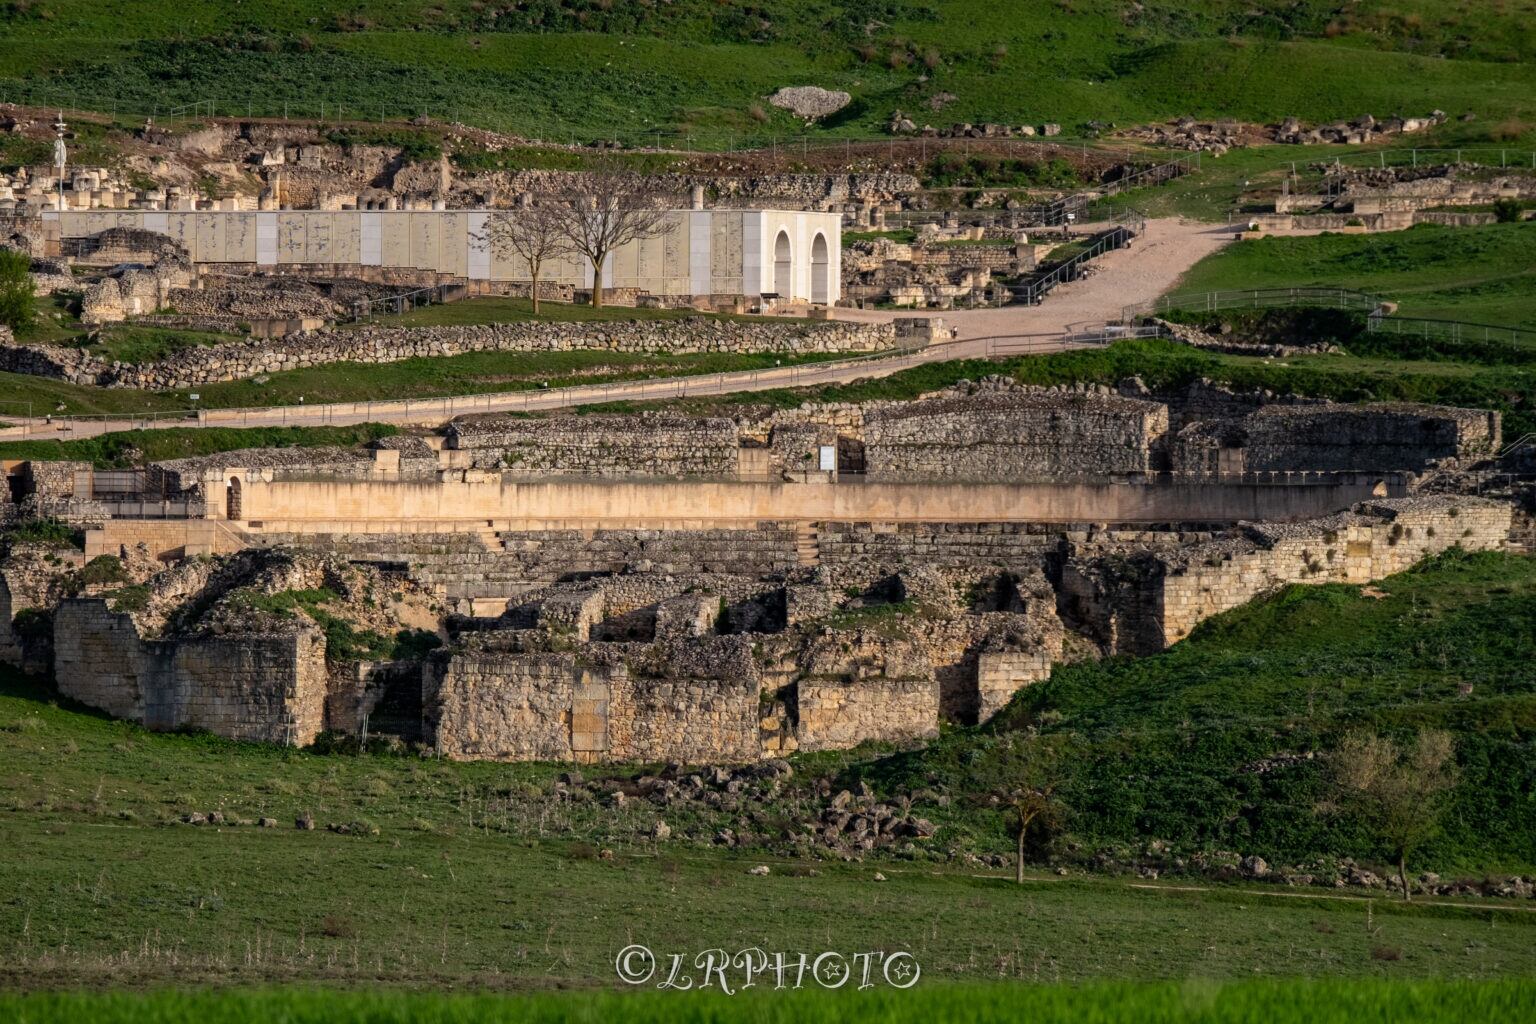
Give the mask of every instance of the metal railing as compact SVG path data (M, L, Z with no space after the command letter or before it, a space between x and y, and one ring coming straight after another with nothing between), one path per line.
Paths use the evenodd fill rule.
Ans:
M1215 312L1231 309L1249 309L1302 306L1371 312L1384 308L1384 300L1377 296L1342 288L1292 287L1286 288L1252 289L1173 293L1151 301L1125 306L1122 312L1122 322L1129 323L1142 316L1159 316L1175 311L1198 312Z
M1372 315L1367 318L1367 330L1373 333L1383 333L1457 343L1476 341L1536 346L1536 331L1514 327L1430 318Z
M1082 251L1021 283L1007 286L1013 294L1014 301L1029 304L1037 304L1054 288L1080 277L1086 264L1106 252L1126 246L1137 232L1128 226L1117 225L1094 236Z
M463 284L443 283L379 298L359 300L353 304L347 322L357 322L379 314L392 315L402 315L420 307L450 302L466 297L468 291Z

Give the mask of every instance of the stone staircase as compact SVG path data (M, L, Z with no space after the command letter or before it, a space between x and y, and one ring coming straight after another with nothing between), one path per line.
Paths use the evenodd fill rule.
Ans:
M797 564L803 567L816 567L821 564L820 547L820 536L817 523L797 523L795 533Z

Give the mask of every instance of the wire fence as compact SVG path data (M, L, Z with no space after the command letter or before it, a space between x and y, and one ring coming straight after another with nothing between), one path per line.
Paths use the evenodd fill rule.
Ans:
M329 126L462 124L515 135L533 144L587 148L615 147L644 151L715 153L762 151L780 159L835 155L926 160L928 153L951 149L1049 156L1066 150L1124 152L1129 161L1135 149L1080 136L894 136L869 129L806 127L794 131L771 125L745 131L668 125L588 125L535 116L524 111L487 114L485 105L468 98L461 103L443 96L362 102L295 96L287 98L221 97L161 93L157 99L131 99L28 80L0 78L0 102L61 112L67 121L107 117L117 121L150 122L167 127L216 118L277 121L312 121Z
M1476 342L1499 343L1521 346L1536 346L1536 331L1515 327L1430 318L1391 316L1369 316L1366 329L1371 332L1458 343Z
M1288 307L1317 307L1372 312L1383 307L1384 301L1378 296L1342 288L1306 287L1250 289L1173 293L1148 302L1128 305L1122 311L1121 322L1130 323L1141 317L1162 316L1175 311L1188 312L1216 312L1232 309L1250 309Z

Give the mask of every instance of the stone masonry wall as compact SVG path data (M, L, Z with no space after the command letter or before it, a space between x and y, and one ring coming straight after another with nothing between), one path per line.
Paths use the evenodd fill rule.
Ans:
M1475 498L1438 496L1379 500L1357 504L1351 511L1300 523L1249 524L1243 534L1172 552L1125 558L1069 559L1063 570L1061 602L1065 618L1085 628L1113 653L1150 654L1186 637L1200 622L1290 583L1363 583L1406 570L1425 557L1458 546L1470 550L1501 550L1507 546L1511 529L1512 505Z
M484 469L504 468L511 474L528 474L543 478L554 476L593 477L737 477L740 450L735 424L730 419L651 415L647 416L561 416L542 419L502 418L454 422L448 427L446 448L471 451L471 466Z
M762 756L758 730L759 684L751 666L750 645L742 638L713 638L693 657L663 656L665 674L636 673L621 659L592 660L569 652L515 653L486 650L456 653L431 665L423 694L429 728L443 754L455 759L600 761L607 760L751 761Z
M110 612L104 600L75 599L62 602L54 615L55 671L60 693L118 717L138 721L151 728L199 727L233 739L300 745L311 744L323 727L327 683L323 636L312 627L281 635L230 634L171 641L142 641L130 615Z
M1500 418L1498 412L1424 405L1386 405L1352 406L1330 405L1326 406L1266 406L1241 421L1246 436L1243 465L1247 471L1418 470L1437 460L1489 453L1499 448Z
M1168 432L1167 408L1156 403L1104 394L1037 391L938 399L885 405L865 412L867 476L871 479L923 478L994 482L1013 481L1058 481L1151 471L1153 446Z
M84 385L151 390L178 389L345 361L371 364L484 351L530 352L592 350L633 353L833 353L875 351L895 346L893 325L823 321L802 323L770 320L760 322L700 317L583 323L510 323L437 327L365 326L276 339L256 339L185 349L156 364L106 363L78 348L61 346L13 346L0 348L0 370L65 380Z

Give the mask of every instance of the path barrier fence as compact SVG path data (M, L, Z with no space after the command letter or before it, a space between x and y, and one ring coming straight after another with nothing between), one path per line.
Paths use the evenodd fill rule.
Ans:
M1295 307L1315 307L1370 312L1383 308L1385 301L1378 296L1342 288L1306 287L1250 289L1173 293L1148 302L1125 306L1122 312L1122 322L1130 323L1140 317L1163 316L1174 311L1197 312L1217 312L1226 310Z
M1536 331L1508 326L1429 318L1373 315L1367 318L1367 329L1373 333L1389 334L1455 343L1484 342L1536 347Z

